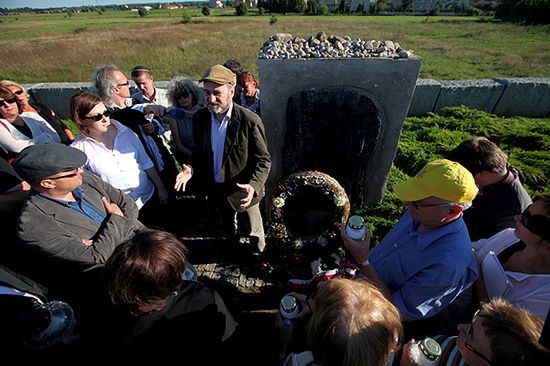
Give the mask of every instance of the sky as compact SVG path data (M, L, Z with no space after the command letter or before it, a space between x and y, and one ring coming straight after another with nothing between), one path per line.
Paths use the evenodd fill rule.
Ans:
M88 5L96 6L118 4L120 5L125 4L135 4L142 3L171 2L168 0L167 1L143 0L119 1L115 0L76 0L72 1L68 0L0 0L0 8L15 8L24 7L39 8L62 7L70 7Z

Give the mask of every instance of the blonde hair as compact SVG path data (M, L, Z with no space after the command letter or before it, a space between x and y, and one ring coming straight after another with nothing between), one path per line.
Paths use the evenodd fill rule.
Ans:
M13 81L4 79L6 80L0 80L0 86L2 87L9 88L10 86L14 86L21 89L24 93L27 93L26 89L21 85Z
M385 364L390 353L399 349L403 336L403 331L399 311L375 286L365 281L361 281L345 279L332 279L321 285L318 290L315 297L315 309L307 327L307 340L316 360L326 366L380 366Z

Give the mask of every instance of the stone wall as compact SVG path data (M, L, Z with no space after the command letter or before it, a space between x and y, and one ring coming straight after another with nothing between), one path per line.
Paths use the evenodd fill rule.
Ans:
M408 112L408 116L421 116L429 112L440 112L444 107L462 105L483 110L503 116L550 117L550 78L494 78L496 79L439 81L430 79L417 79L416 88ZM63 118L67 118L69 101L70 97L79 91L90 90L90 83L38 83L25 85L34 99L51 107L59 115ZM156 84L161 88L166 86L168 82L157 82Z

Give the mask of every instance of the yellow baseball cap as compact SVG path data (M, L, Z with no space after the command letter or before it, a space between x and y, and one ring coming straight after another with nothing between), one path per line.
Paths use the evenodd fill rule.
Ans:
M439 159L426 164L416 176L397 184L393 188L394 192L402 201L418 201L432 196L449 201L459 203L470 202L476 197L478 190L472 175L468 170L458 163L445 159Z
M217 64L205 70L200 80L198 81L203 82L208 81L213 82L217 84L223 85L227 84L236 85L236 75L229 69L223 66L224 65Z

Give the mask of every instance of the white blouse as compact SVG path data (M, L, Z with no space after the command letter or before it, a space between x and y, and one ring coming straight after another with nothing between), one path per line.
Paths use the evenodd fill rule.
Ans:
M550 307L550 274L532 274L509 271L505 271L512 286L504 296L504 298L516 307L526 309L540 318L544 320ZM489 238L485 239L481 239L472 243L474 248L477 261L479 262L484 259L487 254L492 250L497 255L520 240L515 236L513 227L503 230Z
M117 128L117 134L114 141L114 145L112 150L108 149L102 142L99 142L83 134L78 137L71 145L87 154L88 160L84 167L115 187L132 197L139 209L152 197L155 191L154 185L144 171L155 166L145 151L141 142L136 134L131 130L116 120L110 119L111 123Z
M30 138L21 132L8 121L0 118L0 146L9 152L18 153L26 147L31 145L53 143L60 143L60 138L56 131L40 116L34 112L24 112L20 114L20 116L29 128L32 134L32 138Z

